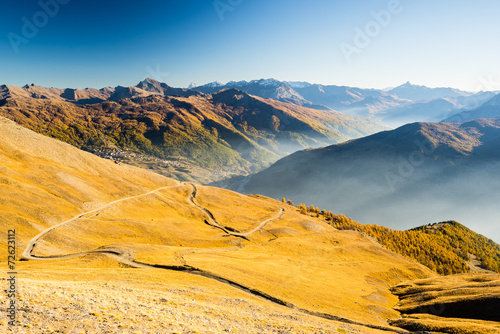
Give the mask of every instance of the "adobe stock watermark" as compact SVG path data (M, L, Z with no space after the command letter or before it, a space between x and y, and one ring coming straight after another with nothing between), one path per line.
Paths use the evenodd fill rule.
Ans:
M17 300L17 287L16 248L17 247L16 240L16 229L12 229L7 231L8 241L7 254L8 258L7 267L8 269L7 274L9 278L7 280L7 284L8 290L4 290L7 294L7 306L6 308L9 328L16 326Z
M221 21L224 21L224 17L225 13L229 12L233 12L235 8L239 6L244 1L242 0L215 0L213 3L214 8L218 15Z
M372 10L370 13L373 19L365 24L363 28L356 26L354 29L355 35L351 43L342 42L339 46L348 64L352 62L353 55L361 53L363 49L367 48L375 38L381 34L382 30L390 25L394 17L402 13L403 11L403 7L400 0L390 0L386 8L378 11Z
M161 69L160 63L159 65L158 63L154 69L150 66L148 66L145 68L147 72L149 77L159 82L166 82L166 80L169 75L169 73L167 72L163 72Z
M22 25L20 34L10 32L7 36L12 47L15 53L18 54L20 45L24 44L24 45L28 44L30 40L36 37L41 29L47 25L51 19L58 15L61 5L66 5L72 0L40 0L38 3L40 10L34 13L30 20L26 15L21 18Z
M407 158L400 155L398 158L397 173L389 171L385 172L384 176L389 187L393 193L396 189L396 186L412 176L416 168L423 165L426 157L431 157L434 152L436 148L433 143L428 140L422 140L416 139L415 143L419 148L412 151Z

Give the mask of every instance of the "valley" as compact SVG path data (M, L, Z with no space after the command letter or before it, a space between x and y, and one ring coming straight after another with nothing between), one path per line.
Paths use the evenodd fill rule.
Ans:
M425 224L453 220L458 221L495 240L500 240L496 226L497 219L496 214L500 185L497 177L500 165L498 145L500 138L498 119L481 119L460 124L444 123L415 123L406 125L395 130L382 132L374 135L321 149L303 150L280 160L267 169L253 175L247 180L242 191L246 193L259 193L275 198L285 197L296 203L313 204L325 209L340 213L366 224L375 224L400 229L408 229ZM242 180L236 178L226 185L233 190L239 188Z
M89 91L111 94L108 100L93 104L82 104L78 101L65 99L64 90L50 89L36 86L18 87L5 86L4 99L0 111L1 115L35 131L69 143L93 153L137 166L151 168L162 174L184 181L194 181L207 183L228 178L233 175L243 175L263 169L281 157L304 148L319 147L376 132L384 128L364 118L329 111L313 110L291 104L261 98L236 90L229 90L210 95L190 90L175 89L148 78L138 85L127 90L130 94L118 96L107 89ZM115 92L124 90L116 87Z

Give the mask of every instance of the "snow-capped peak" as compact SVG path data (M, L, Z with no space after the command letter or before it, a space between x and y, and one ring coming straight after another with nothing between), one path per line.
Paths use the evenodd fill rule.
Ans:
M287 84L293 88L306 88L311 86L313 85L307 82L294 82L288 81Z
M189 89L192 89L198 86L197 85L197 84L193 82L192 83L191 82L187 88Z
M226 86L239 87L241 87L248 84L248 82L244 80L240 81L237 81L239 82L233 81L231 81L226 84Z
M205 85L206 87L210 87L214 88L216 87L220 87L224 86L221 82L217 81L212 81L214 82L211 82Z
M276 87L280 85L280 82L275 79L274 79L270 78L272 79L267 79L255 80L255 82L259 84L261 86L272 86Z

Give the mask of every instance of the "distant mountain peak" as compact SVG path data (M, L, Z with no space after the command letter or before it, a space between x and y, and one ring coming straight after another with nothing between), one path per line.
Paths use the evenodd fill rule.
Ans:
M264 79L256 80L256 84L257 83L262 86L271 86L276 87L282 84L281 82L273 78L268 78L270 79Z
M222 90L212 95L214 101L227 103L230 101L246 99L251 97L249 94L243 91L239 90L235 88L223 88Z
M164 83L160 83L160 82L149 77L139 83L136 87L150 92L157 93L163 93L166 87L167 89L168 87L169 86Z
M293 88L305 88L313 86L311 83L307 82L289 81L286 82L286 83Z
M454 98L459 97L463 97L472 95L471 93L463 91L458 89L447 87L439 87L433 88L422 85L416 85L411 83L409 81L388 91L387 93L398 96L402 98L414 101L427 101L440 98L450 97Z
M410 89L415 89L419 88L426 89L433 89L424 85L421 85L413 84L409 81L406 82L398 86L391 89L392 90L403 88Z
M211 82L203 86L215 88L217 87L221 87L225 85L218 81L214 81L212 82Z
M141 83L157 83L159 84L160 82L150 77L145 78L142 82L141 80Z

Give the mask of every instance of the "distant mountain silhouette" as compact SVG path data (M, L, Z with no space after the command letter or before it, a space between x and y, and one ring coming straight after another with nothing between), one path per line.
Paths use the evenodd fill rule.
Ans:
M477 108L470 110L466 110L443 120L443 122L459 123L471 120L483 118L500 118L500 94L493 97L489 100Z
M416 85L406 82L405 84L401 85L390 90L387 92L390 94L396 95L402 98L414 101L427 101L447 97L454 97L469 96L473 94L458 89L446 87L431 88L421 85Z

